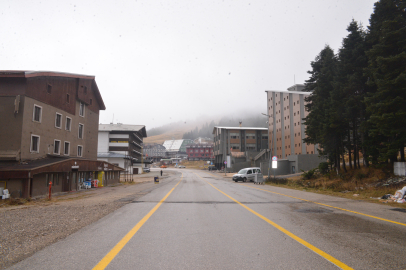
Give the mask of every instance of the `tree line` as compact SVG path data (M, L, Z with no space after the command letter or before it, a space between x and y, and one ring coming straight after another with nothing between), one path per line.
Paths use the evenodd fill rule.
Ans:
M397 161L400 152L400 161L405 161L404 151L406 135L406 2L402 0L379 0L375 5L369 21L370 25L365 29L353 19L347 28L348 34L342 41L342 46L336 54L327 44L311 63L310 77L305 83L305 90L312 93L306 98L308 115L304 120L306 127L306 143L319 144L321 155L325 155L337 170L346 170L345 156L349 156L349 167L360 168L360 163L366 165ZM363 158L360 160L360 152Z

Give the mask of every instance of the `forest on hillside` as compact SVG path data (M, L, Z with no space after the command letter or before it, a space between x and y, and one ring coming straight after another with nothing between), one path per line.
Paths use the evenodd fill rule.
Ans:
M218 122L212 121L210 123L206 122L200 129L196 126L194 130L190 130L190 131L183 134L183 139L194 139L200 137L207 137L211 138L212 136L213 129L215 126L232 127L238 127L241 120L241 127L258 127L267 128L267 118L264 116L258 116L256 117L248 117L244 119L242 118L225 117L221 118Z

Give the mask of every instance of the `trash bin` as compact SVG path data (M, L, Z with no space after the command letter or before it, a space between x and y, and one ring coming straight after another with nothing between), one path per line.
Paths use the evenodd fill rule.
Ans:
M255 173L254 184L262 184L264 183L264 179L262 173L257 173L256 175Z
M159 184L159 177L154 177L154 183Z

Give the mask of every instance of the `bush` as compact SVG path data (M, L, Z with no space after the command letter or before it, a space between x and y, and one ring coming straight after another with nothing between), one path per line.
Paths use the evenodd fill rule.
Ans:
M303 180L307 180L312 179L315 175L316 169L313 169L306 172L303 172L302 177Z
M329 171L329 166L328 162L321 162L318 167L320 173L324 175L328 173Z

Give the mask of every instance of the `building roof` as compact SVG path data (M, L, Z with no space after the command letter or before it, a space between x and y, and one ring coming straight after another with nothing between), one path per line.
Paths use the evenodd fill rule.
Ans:
M141 133L143 137L147 137L146 128L145 130L145 125L130 125L118 123L116 124L109 123L111 124L99 124L99 131L104 131L108 132L113 131L124 131L133 132L137 131Z
M269 128L255 127L226 127L216 126L213 128L213 132L212 135L213 133L214 135L216 127L218 129L238 130L258 130L267 131L268 129Z
M184 140L166 140L163 144L167 151L180 151L180 147L181 147Z
M267 90L264 92L276 92L289 94L293 93L291 94L298 94L309 95L313 92L296 91L279 90L278 90Z
M92 89L94 89L94 93L97 100L100 106L101 111L106 109L106 108L97 85L95 81L95 76L62 72L49 71L45 71L11 70L0 70L0 77L9 78L20 78L43 77L57 77L74 78L87 79L92 80Z

